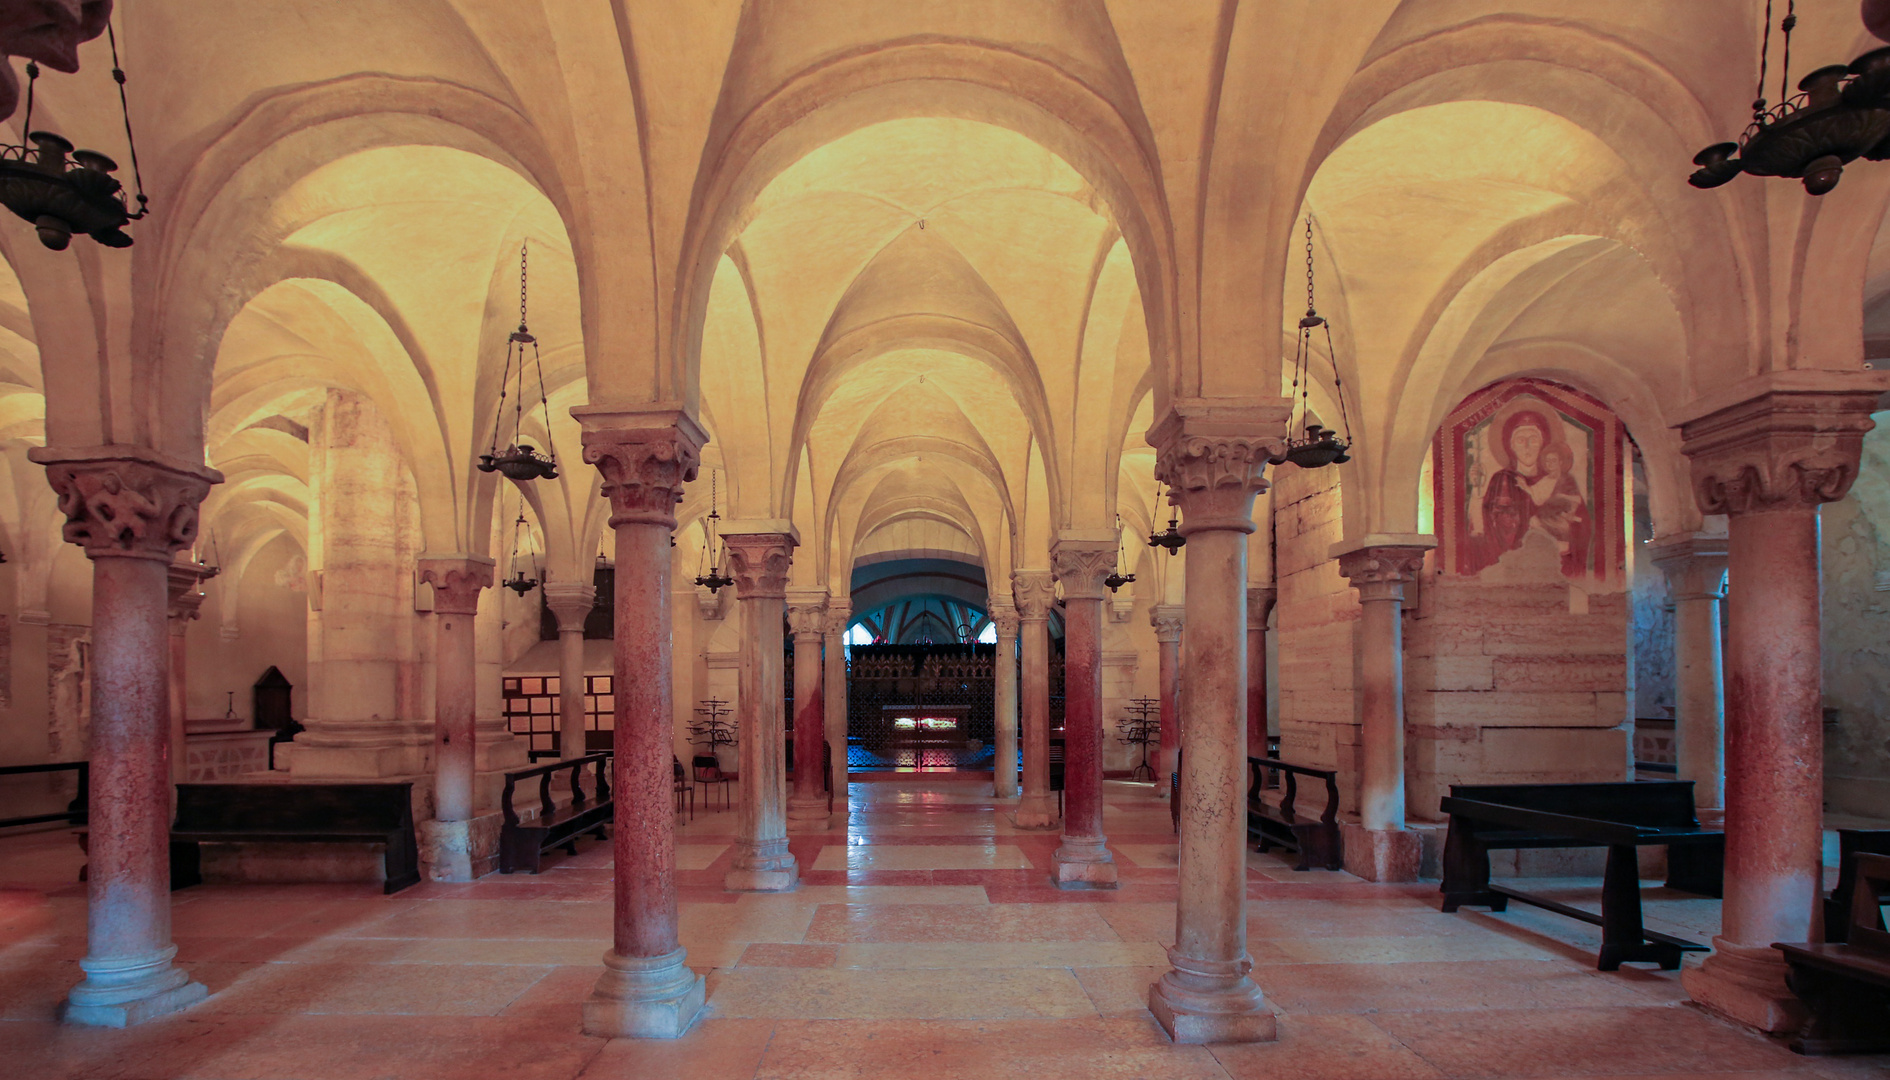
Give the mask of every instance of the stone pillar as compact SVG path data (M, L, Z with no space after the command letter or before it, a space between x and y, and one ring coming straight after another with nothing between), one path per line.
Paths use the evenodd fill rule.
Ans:
M1680 427L1701 511L1729 514L1725 718L1725 884L1721 932L1704 963L1683 973L1683 983L1695 1001L1748 1025L1774 1033L1796 1029L1804 1009L1784 984L1786 965L1771 943L1821 941L1822 729L1820 591L1818 506L1844 497L1856 475L1863 435L1873 427L1870 416L1885 385L1885 373L1789 371L1751 379L1692 407Z
M583 426L584 459L603 474L602 494L610 501L617 573L615 587L613 812L614 878L613 946L603 957L604 970L583 1008L583 1031L601 1037L675 1038L687 1031L703 1006L706 982L689 968L678 935L672 782L671 532L675 528L674 507L685 483L695 477L706 436L691 416L681 410L652 408L642 413L614 412L600 406L571 410Z
M1265 488L1264 467L1282 447L1287 405L1218 403L1202 399L1177 399L1149 432L1148 441L1157 448L1157 475L1167 484L1182 515L1181 531L1188 541L1184 591L1188 623L1183 645L1183 668L1189 679L1182 722L1184 741L1176 944L1168 951L1172 968L1150 987L1149 1006L1156 1019L1177 1043L1267 1042L1277 1037L1275 1019L1249 972L1253 965L1246 948L1246 626L1247 536L1254 531L1252 508L1255 495Z
M1058 824L1057 798L1049 789L1048 759L1049 705L1048 657L1049 651L1047 620L1055 598L1054 578L1048 570L1019 570L1012 573L1014 603L1019 615L1022 701L1022 793L1013 822L1020 828L1052 828Z
M434 833L433 849L447 860L433 871L438 880L466 881L474 877L470 836L459 842L474 814L477 741L475 731L477 696L475 619L481 591L492 584L494 561L485 557L455 554L423 557L418 565L420 582L432 585L435 618Z
M1018 665L1017 648L1020 623L1017 610L1009 600L993 597L990 601L990 615L996 628L996 642L994 660L994 794L999 798L1016 798L1019 793Z
M1677 779L1693 781L1696 811L1703 823L1719 825L1724 815L1724 681L1722 664L1721 611L1727 562L1726 538L1690 534L1660 539L1651 545L1654 561L1667 575L1675 604L1675 652Z
M798 533L787 521L730 521L721 534L729 555L741 620L741 663L737 705L740 801L733 863L725 878L725 888L743 891L789 891L798 885L798 866L787 845L784 814L783 630L786 582Z
M825 832L828 820L823 754L826 743L826 724L821 651L825 628L826 592L824 588L811 590L796 589L787 605L788 622L793 632L795 647L793 681L795 708L794 720L795 784L787 811L788 828L795 832Z
M169 857L171 782L167 620L167 569L175 552L191 544L198 532L198 505L221 474L138 447L109 446L79 449L48 447L29 450L29 459L44 465L65 521L63 536L84 549L94 566L90 819L87 885L87 955L79 962L86 978L70 992L62 1015L70 1023L122 1027L182 1009L205 997L208 991L172 963Z
M824 629L824 677L823 700L827 741L832 748L833 808L844 824L847 816L849 792L847 646L844 638L851 618L850 604L844 599L831 596L827 602Z
M560 712L558 751L560 758L567 760L584 755L586 751L585 666L583 641L584 625L597 600L595 584L575 582L548 581L542 585L546 604L556 618L559 638Z
M1277 587L1269 585L1247 588L1247 645L1248 685L1246 709L1248 755L1254 757L1268 757L1268 697L1266 645L1267 625L1277 597Z
M1052 548L1056 579L1062 584L1065 604L1065 803L1062 843L1054 855L1055 881L1060 888L1116 888L1118 883L1116 866L1106 845L1103 827L1102 772L1103 707L1102 654L1103 606L1108 594L1102 580L1113 571L1119 540L1113 529L1099 534L1065 532Z
M193 561L173 562L167 568L167 589L169 628L169 700L171 773L173 782L182 783L188 780L188 752L185 726L188 708L187 685L187 631L189 622L199 618L205 595L199 585L215 575L217 569L204 567Z
M1159 751L1156 766L1156 788L1165 795L1169 792L1170 778L1177 768L1177 754L1181 745L1181 723L1179 703L1180 671L1180 644L1182 639L1185 607L1181 605L1155 605L1150 608L1150 620L1158 646Z
M1413 582L1436 538L1418 535L1374 536L1334 545L1332 554L1360 597L1361 613L1355 636L1356 692L1354 697L1360 729L1359 823L1344 825L1344 864L1348 871L1367 880L1383 882L1416 881L1421 857L1419 835L1405 829L1406 811L1402 618L1405 585Z

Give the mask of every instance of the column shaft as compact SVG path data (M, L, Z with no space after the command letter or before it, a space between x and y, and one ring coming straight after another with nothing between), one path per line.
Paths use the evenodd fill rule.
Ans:
M1013 821L1020 828L1052 828L1058 823L1056 796L1050 792L1048 763L1049 741L1048 613L1054 600L1054 582L1048 571L1018 571L1013 574L1014 597L1020 618L1021 685L1022 691L1022 794Z
M797 596L787 610L795 641L794 682L794 791L787 810L788 826L796 832L824 832L828 817L823 752L826 746L826 718L823 689L822 641L825 621L825 590L820 590L818 599Z
M1246 710L1248 755L1254 757L1268 757L1268 693L1266 649L1268 620L1277 596L1277 589L1272 586L1248 587L1247 637L1248 688Z
M1063 583L1065 596L1065 804L1062 842L1054 856L1056 883L1062 888L1116 888L1118 883L1117 869L1106 845L1103 824L1102 777L1102 642L1104 593L1103 579L1113 569L1118 542L1112 530L1102 538L1060 538L1054 552L1057 577Z
M1726 566L1726 541L1721 538L1689 535L1654 542L1654 560L1668 575L1675 606L1674 639L1677 779L1693 781L1696 811L1703 823L1720 824L1724 814L1724 681L1720 610Z
M827 608L823 662L824 676L823 700L827 741L832 748L832 777L834 810L845 821L849 788L847 652L845 634L850 618L850 607L841 599L830 599Z
M734 859L724 881L727 889L749 891L789 891L798 884L799 869L787 845L785 815L785 737L783 720L785 587L795 537L790 528L766 532L737 532L733 521L722 533L730 556L741 618L742 644L738 696L740 804L738 808Z
M434 727L435 819L442 823L468 822L475 814L474 774L476 769L477 653L475 622L480 594L492 581L493 561L484 557L453 555L425 557L420 561L420 580L434 586L435 637L435 722ZM457 843L441 847L454 856L466 855L467 864L436 867L435 874L446 880L469 880L474 874L471 850L459 851Z
M587 746L587 721L585 704L587 671L584 656L584 626L596 601L596 587L590 583L547 581L542 587L546 604L557 621L559 648L559 703L560 713L558 750L560 758L566 760L585 755Z
M994 663L994 794L1000 798L1015 798L1019 793L1018 649L1019 624L1017 613L1011 605L993 602L992 617L997 629Z
M1417 835L1406 830L1405 744L1402 615L1405 588L1422 568L1426 552L1436 543L1429 535L1367 536L1363 542L1335 545L1333 553L1360 596L1361 612L1355 633L1356 699L1360 729L1359 824L1344 826L1344 865L1348 871L1372 881L1413 881L1420 871L1421 847Z
M1158 675L1159 739L1155 781L1158 789L1166 795L1177 767L1177 755L1182 744L1181 719L1179 698L1180 678L1180 651L1183 632L1183 607L1179 605L1159 605L1151 608L1150 618L1156 637L1158 653Z

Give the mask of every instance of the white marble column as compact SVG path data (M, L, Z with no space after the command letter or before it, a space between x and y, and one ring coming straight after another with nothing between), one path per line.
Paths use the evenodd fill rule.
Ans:
M1405 745L1402 619L1405 586L1414 581L1436 539L1426 535L1374 535L1334 545L1332 554L1360 597L1361 613L1354 640L1356 681L1355 706L1360 729L1359 823L1344 825L1344 862L1346 870L1367 880L1385 882L1416 881L1422 852L1417 834L1406 829Z
M1180 510L1189 552L1185 572L1187 627L1183 643L1183 767L1176 944L1168 950L1171 969L1149 988L1149 1006L1156 1019L1177 1043L1267 1042L1277 1037L1275 1020L1250 972L1253 964L1246 947L1246 607L1247 552L1255 494L1265 488L1264 467L1281 451L1287 406L1268 403L1243 404L1178 398L1150 430L1147 440L1157 448L1157 471Z
M541 586L547 606L557 621L559 648L559 757L566 760L584 755L586 751L586 728L585 687L587 674L584 657L584 625L596 602L595 584L573 581L547 581Z
M787 845L785 817L784 647L783 634L786 583L798 534L790 522L774 521L729 521L722 533L730 561L741 619L741 661L737 708L739 751L739 798L734 858L724 886L732 891L790 891L798 885L799 869Z
M91 776L87 862L87 953L78 965L86 977L70 991L62 1016L69 1023L124 1028L186 1007L206 997L206 988L172 963L169 834L172 806L168 680L167 569L174 554L197 538L199 504L222 474L139 447L109 446L80 449L48 447L29 450L30 459L47 467L47 479L57 494L66 539L82 547L93 564Z
M428 834L427 846L437 856L432 872L436 880L468 881L476 875L470 822L475 812L474 776L477 766L477 687L475 621L481 592L493 582L494 561L488 557L453 554L422 557L418 568L421 582L432 585L435 628L434 821L423 828Z
M1656 540L1651 546L1653 560L1667 575L1675 606L1674 643L1676 709L1677 779L1693 781L1696 811L1703 823L1720 824L1724 815L1724 713L1725 705L1721 619L1727 564L1727 538L1687 533Z
M848 655L845 634L851 618L850 604L844 597L830 596L827 603L824 628L823 691L826 736L832 755L833 811L844 825L848 812L849 775L848 750Z
M1017 611L1009 600L994 597L990 602L990 616L996 628L994 664L994 794L999 798L1016 798L1019 793L1019 760L1018 671L1017 648L1020 623Z
M1057 796L1049 789L1048 757L1049 743L1048 616L1055 599L1055 581L1048 570L1019 570L1012 573L1014 603L1019 614L1022 705L1022 794L1013 819L1018 828L1046 829L1058 826Z
M1170 790L1170 778L1177 768L1177 753L1181 746L1181 721L1179 701L1180 673L1180 644L1183 636L1185 606L1164 604L1150 607L1150 621L1157 644L1158 658L1159 751L1156 763L1156 789L1166 797Z
M787 613L795 644L793 679L795 710L793 719L795 783L787 810L787 827L794 832L824 832L829 820L822 755L826 742L822 649L826 617L826 589L789 589Z
M614 876L612 947L603 957L603 971L583 1009L583 1029L589 1036L675 1038L687 1032L705 1003L705 980L688 966L678 935L672 781L672 636L670 535L677 525L673 509L685 483L695 477L706 435L690 415L674 408L618 413L599 406L572 410L583 426L584 459L603 474L602 495L610 501L616 560L613 667L615 750L612 763Z
M1785 985L1786 964L1771 943L1821 941L1823 747L1821 631L1818 506L1844 497L1854 479L1871 413L1890 379L1884 372L1792 371L1749 379L1683 411L1682 435L1702 513L1729 515L1725 725L1725 881L1721 928L1710 957L1681 976L1694 1001L1752 1027L1772 1032L1793 1031L1803 1019L1803 1007Z

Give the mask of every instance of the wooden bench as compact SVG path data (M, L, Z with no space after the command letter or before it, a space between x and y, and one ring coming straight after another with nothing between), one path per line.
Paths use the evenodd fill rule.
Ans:
M1806 1055L1890 1051L1890 936L1882 913L1890 902L1890 856L1854 851L1840 868L1853 882L1845 941L1841 943L1774 943L1789 965L1787 981L1794 994L1806 1005L1810 1015L1789 1048Z
M412 804L411 783L186 783L177 785L177 816L171 832L172 888L201 883L201 843L371 843L384 845L384 893L392 894L420 881Z
M1466 903L1503 911L1511 899L1602 927L1603 942L1598 957L1598 970L1615 971L1624 962L1654 962L1668 970L1678 969L1684 951L1708 951L1705 945L1646 929L1643 925L1637 850L1642 845L1667 845L1669 850L1668 886L1705 895L1719 896L1724 839L1723 832L1701 828L1695 816L1691 781L1572 784L1454 785L1440 806L1450 816L1443 861L1442 910L1451 912ZM1599 915L1490 881L1489 852L1493 849L1608 847Z
M1831 896L1824 900L1825 942L1844 943L1852 920L1852 903L1855 891L1855 862L1851 856L1860 853L1890 856L1890 830L1838 829L1837 834L1839 850L1839 877Z
M1178 835L1181 803L1181 768L1182 750L1177 746L1175 754L1175 765L1171 775L1171 784L1169 798L1172 830ZM1265 740L1268 757L1275 758L1279 757L1280 735L1268 735Z
M76 826L84 826L87 821L89 797L89 761L68 762L6 766L0 766L0 776L53 773L70 771L76 774L76 797L69 801L64 810L0 819L0 828L55 822L64 822Z
M611 753L594 753L567 760L506 773L501 803L503 821L500 839L500 871L509 874L524 868L535 874L541 871L541 857L545 852L560 848L575 856L577 838L587 832L603 839L615 813L608 780ZM512 802L517 784L538 778L539 814L529 823L522 822ZM552 792L552 778L561 771L570 773L571 803L561 808L556 805ZM595 776L595 798L587 798L582 787L584 768L592 765Z
M1248 757L1250 780L1247 796L1247 834L1262 853L1277 845L1301 855L1295 870L1323 869L1337 870L1343 867L1342 842L1337 817L1340 802L1335 771L1296 765L1274 757ZM1317 819L1301 814L1296 805L1299 776L1306 776L1324 782L1326 804ZM1279 803L1268 802L1263 794L1283 779L1284 789Z

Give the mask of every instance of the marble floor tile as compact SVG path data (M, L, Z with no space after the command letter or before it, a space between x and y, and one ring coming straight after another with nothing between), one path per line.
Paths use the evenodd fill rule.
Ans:
M824 847L813 867L817 870L1003 869L1027 867L1031 865L1019 848L1010 844L977 843L945 845L875 844Z
M1424 1080L1447 1075L1363 1017L1351 1015L1310 1016L1289 1014L1279 1017L1279 1038L1274 1043L1216 1046L1211 1051L1233 1080L1272 1080L1281 1076L1300 1080Z
M777 1026L773 1020L714 1017L700 1018L684 1036L671 1040L614 1039L608 1042L583 1071L583 1080L753 1080Z
M805 937L819 907L815 904L799 902L793 893L775 895L746 893L735 904L694 904L682 906L679 915L679 936L685 946L718 942L799 942Z
M709 1002L716 1017L768 1017L784 1019L1015 1019L1066 1018L1096 1015L1090 999L1067 969L1021 968L958 970L886 970L750 967L739 966L725 973Z
M1177 867L1179 850L1177 844L1157 844L1111 843L1110 847L1119 859L1125 858L1135 865L1142 867Z
M1166 963L1165 949L1152 943L1105 942L1026 942L1009 941L996 943L904 942L893 944L841 944L833 966L851 968L917 969L963 969L1009 967L1132 967Z
M737 962L738 967L782 967L799 968L835 966L841 947L830 945L757 943L746 946Z
M870 905L875 904L970 904L983 905L990 902L984 888L974 885L938 885L901 887L870 885L817 885L803 884L789 895L797 903Z
M1415 1012L1373 1016L1372 1022L1444 1072L1455 1077L1557 1077L1629 1072L1672 1074L1785 1069L1802 1062L1781 1045L1681 1006L1651 1006L1639 1008L1532 1009L1527 1012L1496 1007L1473 1012Z
M1095 1019L1082 1020L986 1022L946 1021L896 1021L866 1023L807 1021L779 1023L755 1077L759 1080L886 1080L919 1076L927 1080L1124 1080L1159 1077L1163 1080L1226 1080L1226 1075L1204 1047L1174 1047L1151 1018Z
M891 905L869 906L827 905L818 909L806 934L805 941L841 943L904 942L1118 941L1118 935L1096 912L1102 909L1086 906L1030 905L996 905L988 907L957 905Z
M1638 1006L1648 1004L1643 996L1620 979L1553 960L1500 960L1432 962L1337 964L1289 964L1268 966L1257 978L1270 1000L1279 1008L1291 1013L1380 1013L1417 1010L1562 1009L1589 1006Z
M214 993L195 1013L255 1013L415 1015L496 1015L552 969L547 966L357 964L249 964L224 986L216 978L204 978Z

